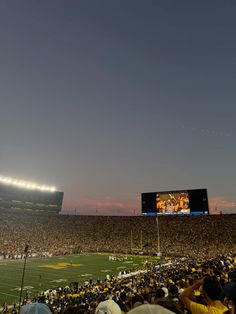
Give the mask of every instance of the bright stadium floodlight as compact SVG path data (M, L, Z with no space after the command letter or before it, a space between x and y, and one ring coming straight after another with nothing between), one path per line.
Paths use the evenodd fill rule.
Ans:
M55 192L56 191L56 187L52 186L54 187L52 187L49 189L51 192Z
M2 183L8 185L15 186L21 188L32 190L36 190L50 192L52 193L56 191L56 189L54 186L40 185L39 185L35 183L17 179L8 177L0 176L0 183Z

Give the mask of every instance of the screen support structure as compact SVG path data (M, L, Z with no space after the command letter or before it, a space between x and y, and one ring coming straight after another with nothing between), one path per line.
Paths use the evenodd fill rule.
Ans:
M161 256L160 245L160 236L159 227L159 223L158 214L156 217L157 232L157 256Z

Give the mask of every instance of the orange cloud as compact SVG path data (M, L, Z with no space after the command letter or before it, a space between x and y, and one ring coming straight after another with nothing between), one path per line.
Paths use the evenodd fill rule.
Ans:
M226 199L223 197L213 197L209 199L210 214L219 214L222 210L222 213L235 213L236 211L235 204L236 206L236 201Z
M136 200L132 202L124 202L117 200L113 200L109 197L102 200L98 199L79 199L79 201L70 199L63 204L64 211L74 211L80 214L86 214L91 215L95 214L106 215L132 215L141 213L141 209L140 201Z
M107 196L100 200L100 197L91 199L92 198L74 199L69 199L64 201L63 207L63 211L74 212L78 214L89 215L137 215L141 214L141 208L140 199L136 198L136 200L132 201L127 201L113 200L111 197ZM210 214L229 213L236 213L236 201L230 200L223 197L213 197L209 199L209 206Z

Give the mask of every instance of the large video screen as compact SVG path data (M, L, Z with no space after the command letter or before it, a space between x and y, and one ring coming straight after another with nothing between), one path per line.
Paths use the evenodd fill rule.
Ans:
M189 200L189 195L187 191L186 191L181 192L160 193L156 193L156 211L159 213L164 213L162 214L169 213L180 213L178 212L185 213L190 213Z
M142 213L148 215L168 215L191 214L208 214L209 212L208 204L207 189L196 189L194 190L188 190L168 191L160 192L142 193Z

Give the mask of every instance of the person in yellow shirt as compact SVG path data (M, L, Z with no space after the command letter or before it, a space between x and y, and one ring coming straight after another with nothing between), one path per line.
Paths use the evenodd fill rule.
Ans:
M223 296L223 291L220 285L214 278L210 277L205 278L200 280L195 283L184 290L180 297L181 301L185 304L186 308L190 310L192 314L207 314L205 313L214 314L219 314L223 313L229 309L222 304ZM202 286L202 292L204 300L206 304L205 305L192 301L191 297L195 290L199 290Z
M225 294L233 303L232 307L231 308L226 314L236 314L236 281L232 282L231 282L225 285L224 290ZM236 276L236 273L235 274Z

